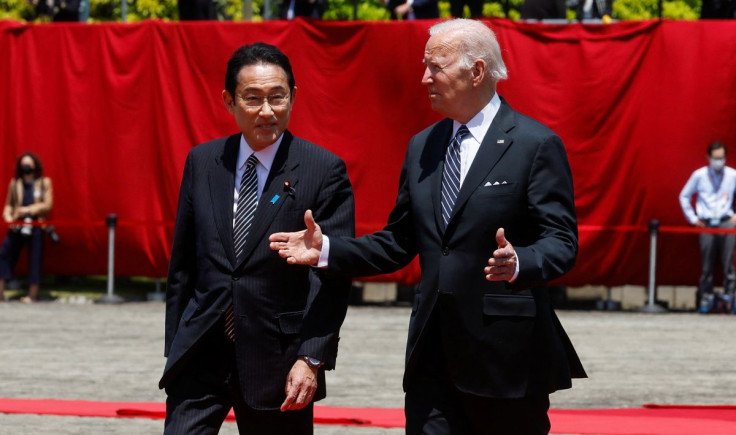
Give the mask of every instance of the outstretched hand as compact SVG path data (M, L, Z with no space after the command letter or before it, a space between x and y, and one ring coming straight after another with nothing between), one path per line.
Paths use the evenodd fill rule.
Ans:
M286 232L271 234L269 238L271 250L277 251L281 257L286 259L288 264L315 265L318 263L322 248L323 238L322 232L320 226L315 222L311 209L305 212L304 218L306 229L301 231L288 233Z
M483 269L486 275L486 280L491 281L507 281L512 279L516 271L517 257L513 247L505 237L505 233L503 228L498 228L495 239L499 247L493 252L493 256L488 261L488 266Z

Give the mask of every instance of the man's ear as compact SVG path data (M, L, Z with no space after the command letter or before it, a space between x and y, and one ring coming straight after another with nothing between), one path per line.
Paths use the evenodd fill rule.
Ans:
M222 98L227 110L232 114L234 111L234 101L233 97L227 90L223 90L222 93Z
M471 69L471 73L473 78L473 82L476 86L483 82L485 77L486 71L486 62L481 59L477 59L474 63Z

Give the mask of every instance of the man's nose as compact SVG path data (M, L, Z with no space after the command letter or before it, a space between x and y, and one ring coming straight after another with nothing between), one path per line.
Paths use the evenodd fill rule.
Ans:
M259 114L263 116L269 116L273 114L273 110L270 104L267 101L262 104L260 109Z
M422 79L422 83L423 85L427 85L431 83L432 79L431 72L430 74L429 68L425 68L425 70Z

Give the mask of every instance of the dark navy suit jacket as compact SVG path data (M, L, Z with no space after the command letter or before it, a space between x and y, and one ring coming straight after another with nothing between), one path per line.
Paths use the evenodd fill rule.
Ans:
M354 198L344 162L325 149L293 136L287 130L273 162L240 261L236 262L233 244L233 198L240 134L214 140L194 148L187 157L181 188L167 286L165 341L166 366L159 387L164 388L177 373L202 337L215 325L220 326L225 310L233 303L235 312L236 363L245 402L254 409L278 409L285 398L284 387L288 373L299 355L308 355L325 362L324 370L335 366L339 329L346 314L350 283L349 279L332 275L330 271L290 265L269 247L268 236L274 232L297 231L304 228L304 212L310 208L324 229L345 236L354 236ZM321 368L315 401L325 397L324 372ZM288 180L291 190L284 185Z
M441 214L441 184L445 151L451 139L452 121L446 118L411 138L401 174L398 197L384 230L358 239L330 238L329 269L352 275L367 275L398 270L419 254L421 281L415 294L409 329L404 387L410 384L418 363L434 363L422 361L417 350L426 324L441 293L448 304L441 318L439 343L443 346L451 379L459 390L479 396L497 398L517 398L546 393L571 386L571 377L585 377L585 372L568 338L553 311L544 284L570 270L575 262L578 244L572 177L562 142L550 129L513 110L504 100L487 133L463 183L448 226L445 230ZM494 235L501 226L517 254L521 269L515 283L485 281L484 268L497 246Z

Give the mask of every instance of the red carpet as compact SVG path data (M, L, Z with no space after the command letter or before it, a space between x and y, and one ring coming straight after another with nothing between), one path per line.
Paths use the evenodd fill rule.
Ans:
M726 405L701 406L695 405L664 405L648 404L641 408L601 409L550 409L552 433L577 434L645 435L736 435L736 406ZM45 399L0 399L0 413L8 413L97 417L151 418L160 419L165 418L165 408L162 403L142 402L110 402ZM315 424L334 425L353 425L391 428L404 426L403 409L330 407L315 406ZM227 418L234 419L232 413Z

